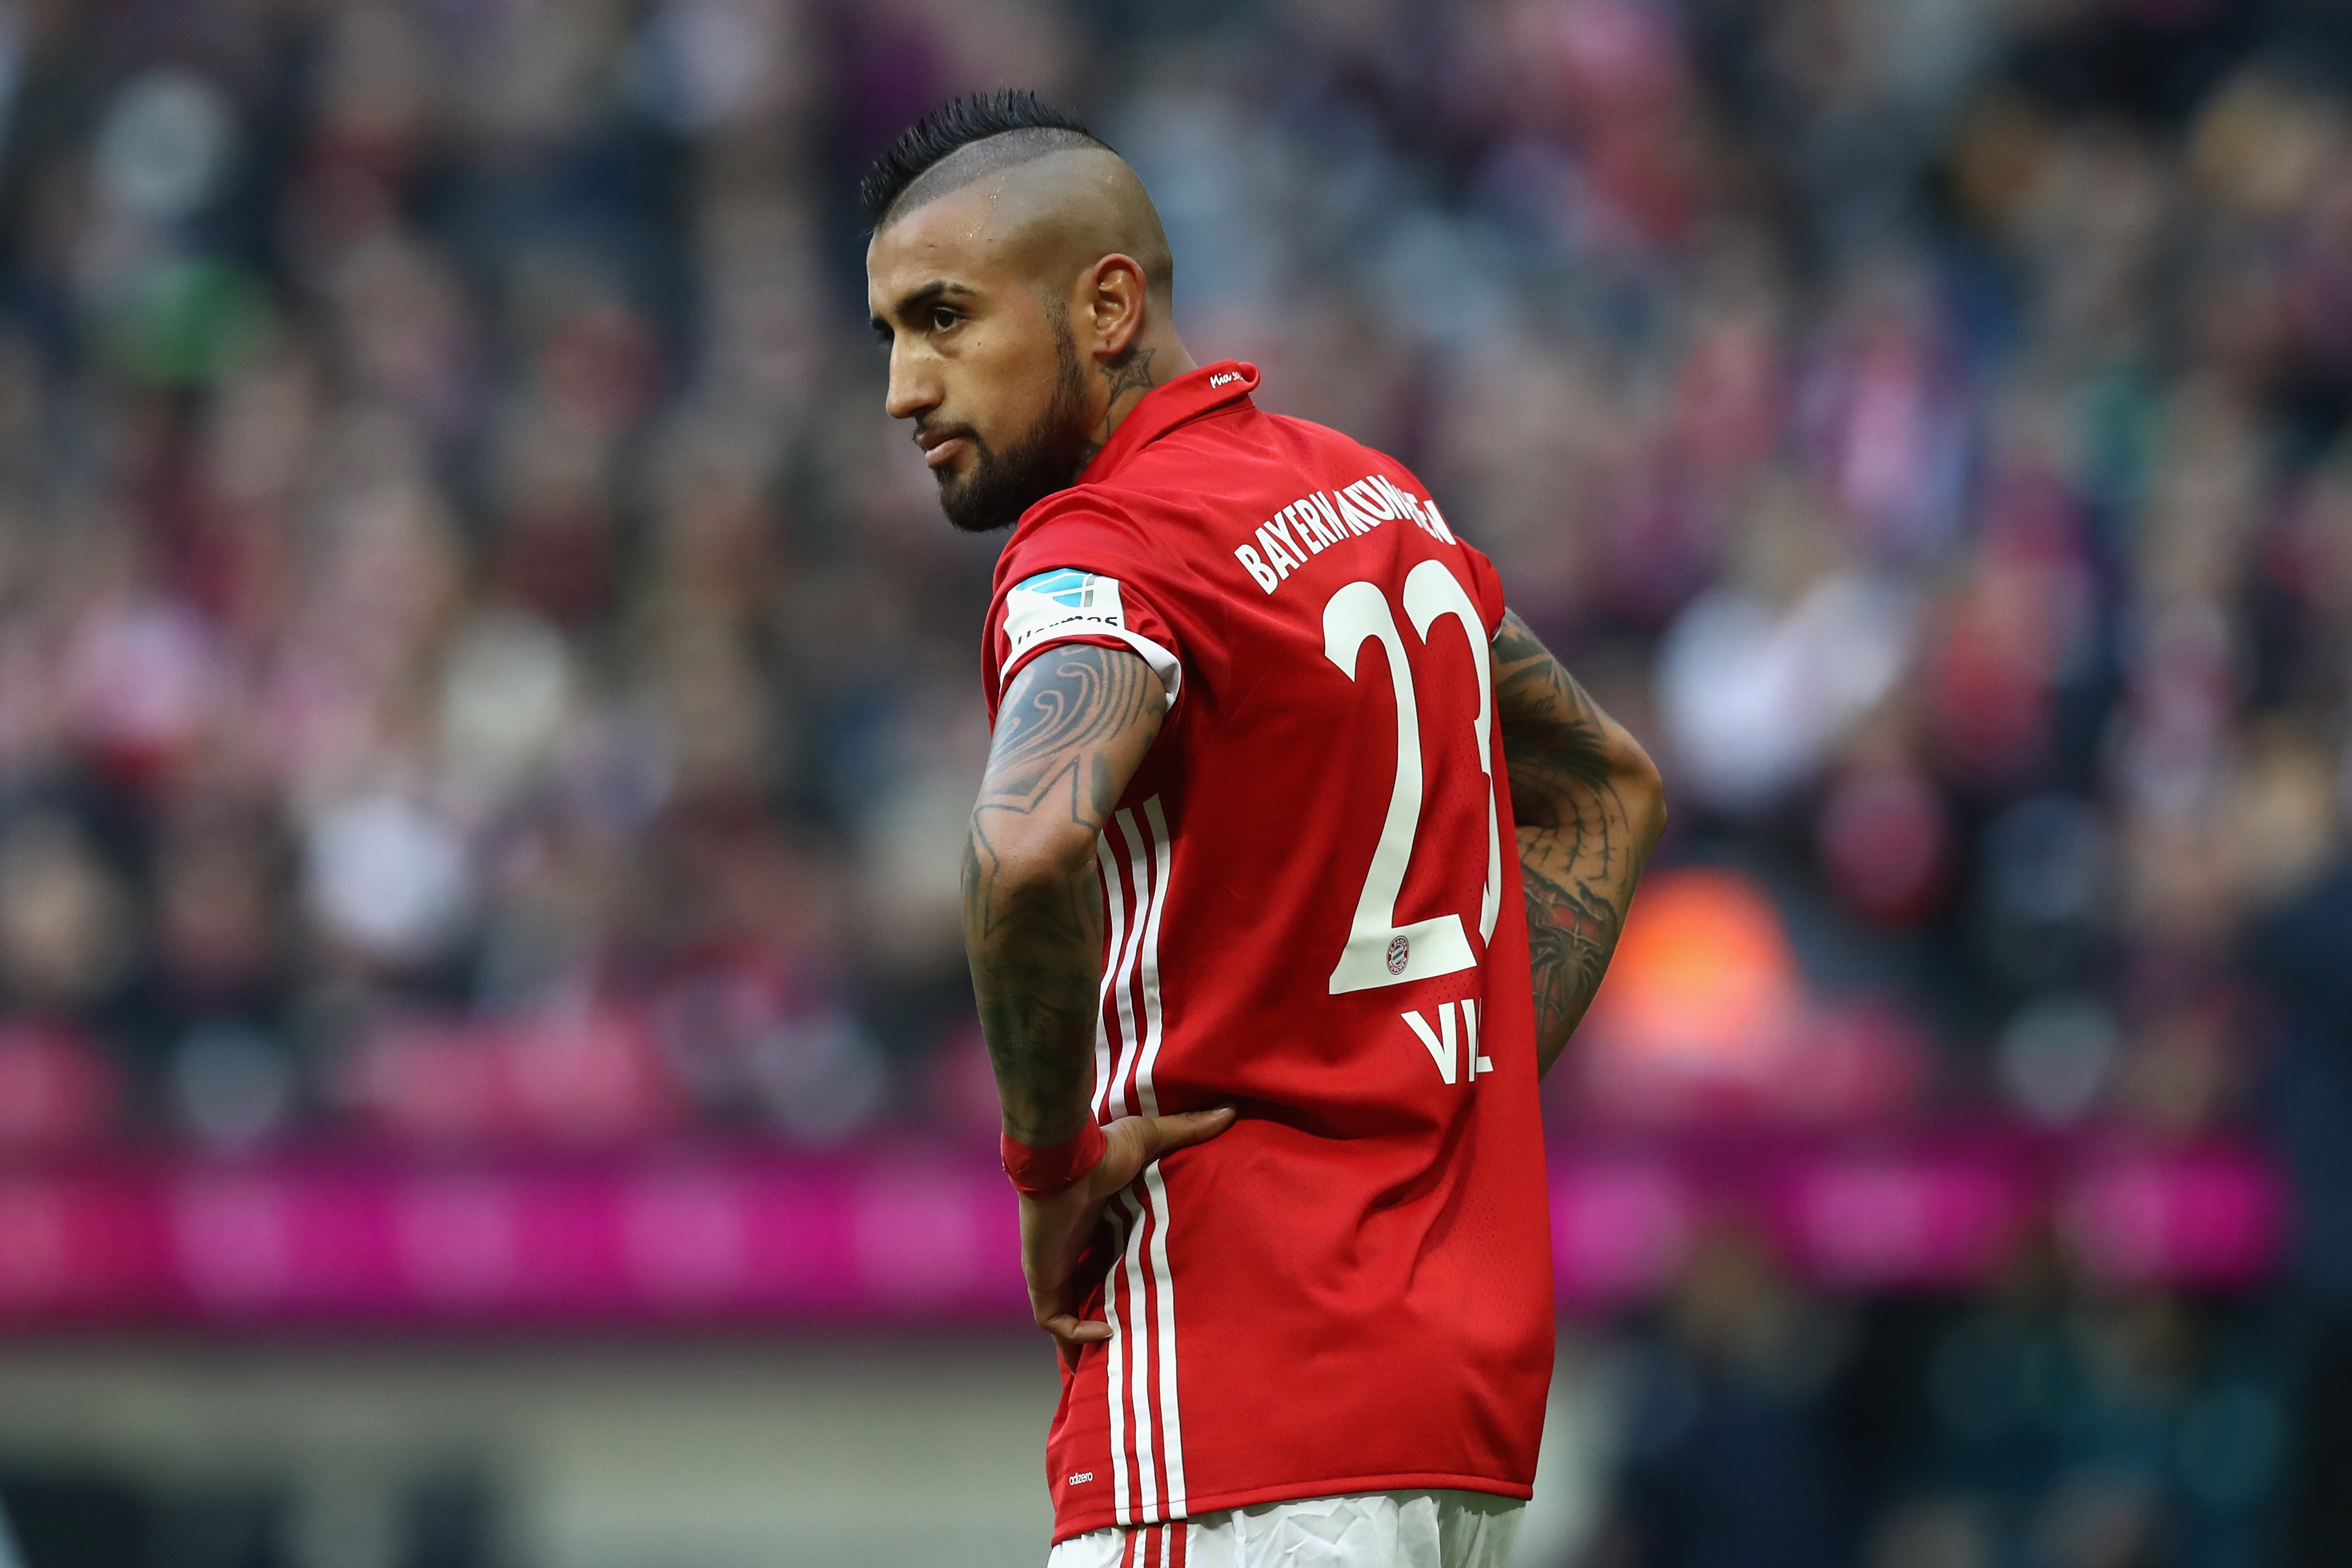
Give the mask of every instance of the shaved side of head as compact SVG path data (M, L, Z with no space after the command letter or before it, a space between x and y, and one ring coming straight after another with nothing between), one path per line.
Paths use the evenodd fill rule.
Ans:
M1032 133L1016 132L962 147L924 174L887 214L880 227L887 228L950 196L971 204L989 241L1043 286L1059 289L1107 255L1119 254L1134 258L1160 308L1167 310L1172 290L1172 255L1161 221L1140 180L1118 154L1095 144L1000 148Z
M990 241L1044 283L1059 288L1106 255L1122 254L1137 261L1160 308L1167 310L1172 289L1172 256L1161 221L1139 178L1119 155L1073 118L1024 92L1005 92L954 100L908 129L876 163L860 194L877 235L936 203L983 184L984 223Z
M1106 145L1074 116L1022 89L1004 89L957 98L945 102L908 127L878 156L860 182L858 195L867 222L878 230L923 177L957 153L977 143L1013 138L1002 151L1010 162L1055 148ZM935 184L918 202L943 194Z
M918 174L890 203L876 223L877 229L887 226L898 215L918 208L1002 169L1058 152L1107 148L1085 133L1056 127L1010 131L962 145Z

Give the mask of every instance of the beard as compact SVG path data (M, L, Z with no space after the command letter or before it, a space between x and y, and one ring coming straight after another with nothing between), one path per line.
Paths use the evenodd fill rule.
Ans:
M983 533L1013 526L1034 503L1070 484L1076 472L1086 439L1086 383L1075 340L1066 322L1055 317L1053 323L1056 343L1055 388L1048 407L1027 431L998 452L967 426L951 431L972 442L971 469L960 479L942 473L939 479L940 504L950 525L964 532Z

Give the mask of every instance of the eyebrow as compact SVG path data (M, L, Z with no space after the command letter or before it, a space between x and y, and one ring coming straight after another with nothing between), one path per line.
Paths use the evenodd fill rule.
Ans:
M890 318L903 318L929 305L951 296L969 297L976 292L968 286L940 279L926 284L908 293L891 307ZM888 331L887 321L883 315L871 317L871 324L876 331L885 332Z

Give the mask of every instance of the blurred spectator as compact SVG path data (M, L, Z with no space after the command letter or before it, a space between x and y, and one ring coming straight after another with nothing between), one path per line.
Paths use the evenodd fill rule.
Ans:
M1924 1372L1924 1424L1896 1468L1904 1496L1880 1518L1869 1561L1906 1564L1916 1552L1936 1563L2041 1563L2054 1568L2115 1568L2141 1563L2250 1564L2269 1560L2265 1509L2284 1477L2287 1437L2274 1378L2248 1324L2158 1290L2100 1299L2071 1281L2042 1254L2032 1254L1981 1304L1949 1321L1933 1342Z
M1843 1352L1839 1321L1784 1278L1753 1240L1726 1231L1702 1240L1669 1296L1659 1332L1633 1340L1622 1393L1621 1510L1600 1561L1667 1568L1773 1568L1801 1563L1831 1568L1853 1561L1853 1498L1846 1494L1822 1397Z

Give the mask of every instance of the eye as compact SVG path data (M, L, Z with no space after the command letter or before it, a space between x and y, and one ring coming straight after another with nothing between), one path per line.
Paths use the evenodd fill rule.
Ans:
M943 332L951 330L961 319L959 313L950 308L943 305L938 305L931 308L929 315L932 331Z

